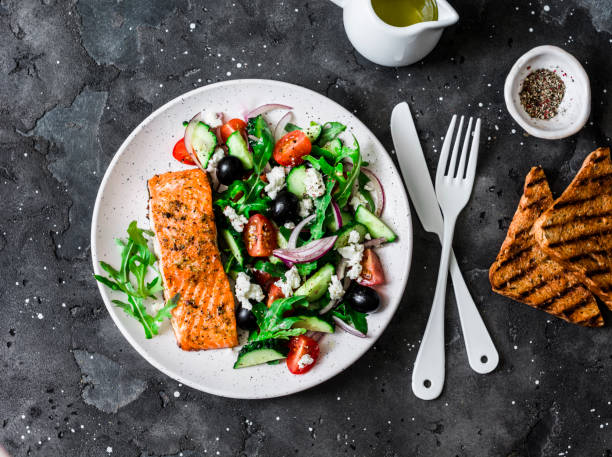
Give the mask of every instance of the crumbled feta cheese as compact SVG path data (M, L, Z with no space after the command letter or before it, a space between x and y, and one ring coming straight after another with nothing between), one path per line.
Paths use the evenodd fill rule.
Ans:
M221 159L225 158L225 153L223 149L219 147L217 147L213 155L211 156L207 165L206 171L210 173L212 173L216 172L217 166Z
M279 191L285 187L285 168L279 166L274 168L265 175L268 180L268 184L264 188L265 192L269 195L270 198L275 199Z
M366 239L364 240L368 240L368 241L372 239L372 238L369 232L367 233L366 233L364 238Z
M204 114L204 120L203 122L209 126L211 128L216 128L222 126L222 122L220 118L216 113L209 111L205 111Z
M328 285L328 290L330 295L330 299L335 300L340 300L344 294L344 290L341 282L336 275L331 275L331 282L329 286Z
M260 286L256 284L252 284L248 275L243 272L239 272L235 282L235 295L237 299L241 304L243 308L251 309L250 298L259 302L264 299L264 294Z
M307 197L299 201L299 215L301 218L305 218L309 216L313 208L313 203L312 199Z
M247 225L248 220L245 216L237 214L237 212L232 207L228 205L223 212L224 215L227 216L233 228L238 232L242 232L246 223Z
M284 224L284 227L291 230L295 228L296 224L290 221Z
M372 182L370 181L369 181L364 185L364 189L368 191L369 192L371 192L375 190L375 188Z
M314 363L314 359L308 354L304 354L298 361L298 368L301 369L305 368L305 367L313 364Z
M348 243L351 244L355 244L360 242L361 238L360 233L355 230L352 230L349 234Z
M308 168L306 171L306 176L304 179L304 183L306 190L306 194L312 198L316 198L321 196L325 194L325 184L323 180L322 175L316 169L312 168Z
M359 205L366 207L367 207L368 203L367 199L358 191L354 193L353 192L350 202L349 202L355 211Z
M285 274L285 280L279 279L274 284L282 290L284 297L289 297L293 295L293 291L300 287L301 282L301 278L297 269L294 265L292 268L288 270Z
M361 262L363 257L364 245L359 243L360 239L360 234L354 230L349 233L349 243L348 245L337 250L340 255L347 261L348 270L346 274L350 279L356 279L360 276L362 269Z

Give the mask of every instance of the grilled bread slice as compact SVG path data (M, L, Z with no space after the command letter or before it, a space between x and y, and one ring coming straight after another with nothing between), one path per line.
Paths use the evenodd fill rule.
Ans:
M594 293L612 310L612 165L609 148L599 148L588 156L574 179L565 191L537 221L534 226L534 237L545 253L574 271L585 285Z
M539 216L552 204L553 200L544 172L541 167L533 167L525 179L524 192L499 253L489 272L489 277L493 290L500 294L542 310L570 322L585 326L599 327L603 325L603 320L594 297L570 271L546 255L540 248L531 234L532 226Z

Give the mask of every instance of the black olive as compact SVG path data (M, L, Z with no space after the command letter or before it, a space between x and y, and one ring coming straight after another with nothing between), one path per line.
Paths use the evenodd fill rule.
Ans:
M280 225L290 221L295 223L299 217L299 200L297 196L290 192L286 191L280 191L270 205L269 214L270 218Z
M357 311L367 313L374 311L380 306L380 298L377 292L372 288L361 285L354 281L352 281L345 294L344 299L347 304Z
M241 329L248 330L253 330L257 328L256 318L255 317L251 310L241 307L240 307L236 313L236 320L237 324Z
M241 161L237 157L233 156L225 156L218 162L216 174L218 179L221 184L228 186L236 180L241 179L245 171Z

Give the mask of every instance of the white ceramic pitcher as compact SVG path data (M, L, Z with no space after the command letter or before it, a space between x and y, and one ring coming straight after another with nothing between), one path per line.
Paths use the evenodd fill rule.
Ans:
M404 27L397 27L388 24L378 17L373 8L371 0L331 0L343 9L343 19L346 32L349 39L357 51L370 61L383 66L402 66L409 65L420 60L430 52L438 42L445 27L455 24L459 18L457 13L446 0L437 0L438 10L438 20L419 23Z

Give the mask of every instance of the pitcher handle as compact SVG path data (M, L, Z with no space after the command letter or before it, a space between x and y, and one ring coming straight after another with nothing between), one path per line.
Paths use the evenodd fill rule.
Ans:
M344 8L344 6L346 2L346 0L330 0L338 6L342 8Z

